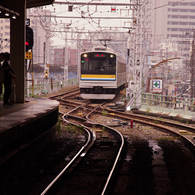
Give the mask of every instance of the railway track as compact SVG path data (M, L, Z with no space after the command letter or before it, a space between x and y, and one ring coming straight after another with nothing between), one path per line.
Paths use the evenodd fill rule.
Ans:
M82 118L74 115L81 110L79 106L68 113L63 116L64 122L74 125L81 128L83 130L87 131L88 136L88 140L85 144L73 158L69 163L58 175L50 184L41 194L76 194L102 194L108 193L112 177L116 173L116 169L120 161L124 144L123 136L114 129L107 126L96 123L94 124L87 120L87 116ZM61 187L56 187L60 185ZM92 132L91 127L93 130Z
M63 98L67 98L74 97L80 94L80 92L79 88L78 88L65 92L55 95L51 96L50 99L60 101L62 97Z
M194 157L194 141L195 137L194 127L192 126L165 119L147 116L142 116L134 114L130 114L118 112L102 106L96 110L96 114L102 115L102 111L107 112L103 118L107 118L105 124L109 122L108 118L114 118L116 122L116 120L123 120L122 124L130 124L130 120L142 127L138 129L138 141L132 141L125 133L121 133L125 136L130 148L127 152L121 171L122 176L118 177L115 190L113 190L113 194L127 194L132 193L132 189L127 184L131 177L125 175L130 172L126 167L129 162L133 160L135 154L135 150L140 152L139 156L145 156L145 154L148 154L148 162L145 163L147 171L150 166L150 173L143 182L145 187L140 189L140 193L147 194L180 194L184 194L188 191L195 192L191 179L189 179L190 177L195 178L194 173L195 169L194 164L195 164ZM153 131L160 132L160 136L150 135L150 130L149 132L148 127L154 128ZM99 122L101 120L96 116L90 120ZM181 167L186 170L187 174L181 171ZM133 155L130 155L132 150L132 144L135 148L133 150ZM139 163L143 161L144 163L146 158L142 160L138 158ZM177 172L183 176L178 179ZM87 115L81 111L77 114L82 113L83 117ZM172 170L174 166L179 170L176 171ZM178 159L175 162L174 158L171 158L171 155ZM183 177L187 178L187 182L183 181ZM140 143L143 147L140 151ZM186 168L188 165L192 170ZM91 109L91 106L84 109ZM144 167L142 162L140 166ZM186 166L182 166L182 164L186 164ZM145 189L142 193L141 189ZM125 183L125 176L127 181ZM141 142L138 144L135 142ZM172 147L169 149L170 145ZM139 188L136 189L139 191Z
M193 138L195 134L192 127L188 129L185 125L179 128L179 124L172 123L170 128L170 121L167 127L166 123L160 124L156 123L155 119L151 119L150 122L142 120L140 120L139 116L133 118L135 125L131 130L130 125L130 121L132 118L122 113L114 112L111 113L108 112L106 117L99 114L99 116L92 117L91 120L100 121L105 124L120 126L116 128L125 136L127 143L127 152L119 177L118 176L116 187L112 194L128 194L132 193L139 194L180 194L184 194L189 190L194 193L194 188L192 182L195 177L194 173L195 169L194 164L195 163L194 156L195 155ZM127 120L129 125L125 127L121 124L126 124ZM187 178L188 182L183 180L184 177ZM175 159L170 156L174 154ZM182 175L178 177L177 173ZM185 130L181 129L185 127ZM183 170L186 170L186 174ZM194 178L190 179L190 177Z
M86 101L68 98L56 97L56 99L60 99L64 105L60 105L60 111L66 114L62 123L65 130L72 130L67 134L61 135L60 140L64 135L70 137L71 141L75 139L74 144L77 146L71 147L72 142L60 149L66 151L62 155L61 161L57 163L52 160L55 158L44 159L44 162L53 161L54 166L47 170L44 166L36 172L41 172L36 180L34 174L28 176L32 178L32 182L38 181L34 188L29 188L27 183L24 187L29 189L23 190L29 195L38 194L58 194L62 193L67 194L107 194L112 195L119 194L169 194L173 195L184 194L195 194L195 189L194 185L195 175L194 138L195 134L193 126L161 118L140 115L136 114L120 112L110 109L104 103L103 105L91 104ZM121 151L125 152L119 156L120 164L116 163L116 152L120 150L119 141L120 136L124 138L125 148ZM43 175L45 179L39 180L40 175ZM34 165L39 163L33 162L33 170L35 173ZM92 146L88 149L87 141ZM72 133L73 129L78 133ZM113 132L119 132L118 136ZM116 171L112 168L116 165ZM75 161L74 166L71 162ZM26 182L21 180L22 184ZM74 137L78 134L77 139ZM62 181L57 182L58 179Z
M130 133L128 133L121 131L126 140L127 144L126 154L123 160L119 175L114 178L113 186L115 186L110 194L127 194L131 193L140 194L179 194L179 190L183 195L188 190L193 193L195 190L193 187L192 181L195 177L194 173L195 169L194 164L195 164L194 157L194 143L190 140L189 135L193 140L193 127L189 127L185 125L180 125L174 122L166 121L157 122L156 119L148 117L141 117L138 115L131 115L113 111L108 109L106 115L102 116L102 108L105 112L106 109L100 106L96 109L95 116L91 117L89 114L91 107L89 104L89 107L81 107L73 112L72 115L85 117L94 122L91 124L97 123L101 121L102 124L106 124L110 126L117 126L116 124L112 124L112 120L120 124L128 124L127 131L130 132L128 128L131 125L126 121L134 120L139 127L133 129L135 134L135 129L137 133L136 137ZM173 155L177 159L175 162L174 158L170 158L174 151L178 151ZM148 130L149 126L153 126L152 127L153 134ZM177 173L183 175L178 180ZM187 176L182 170L183 169L187 172ZM182 181L184 176L187 181ZM174 167L176 167L177 171L173 171ZM118 130L121 129L121 125L119 125ZM103 119L98 118L97 115L103 118ZM171 149L168 147L171 146Z

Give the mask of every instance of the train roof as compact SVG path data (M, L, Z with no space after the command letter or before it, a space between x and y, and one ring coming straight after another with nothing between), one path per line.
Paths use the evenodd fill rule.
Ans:
M102 47L95 47L93 48L91 49L93 50L90 50L82 52L81 53L95 52L104 52L118 54L119 55L116 51L110 48Z

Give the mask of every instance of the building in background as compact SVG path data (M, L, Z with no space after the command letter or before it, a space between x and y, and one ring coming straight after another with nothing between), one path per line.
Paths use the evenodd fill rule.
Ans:
M62 48L53 48L53 60L52 64L55 66L62 65L60 66L64 65L64 49Z
M51 14L50 10L49 10L38 8L27 9L27 18L30 19L30 26L33 30L34 36L33 57L33 63L36 64L46 64L50 63L50 55L49 55L51 50L49 49L50 47L50 38L48 35L46 26L49 26L51 22L51 17L46 17L46 15L50 15ZM46 57L45 56L46 53ZM46 62L45 61L46 58Z
M184 80L189 78L190 70L190 59L191 53L190 51L193 34L195 22L195 1L189 1L167 0L151 0L153 7L153 16L152 39L152 43L151 48L154 52L154 50L159 50L157 51L163 50L161 45L165 46L167 42L172 43L172 47L175 52L170 55L172 53L166 52L171 49L168 47L164 49L165 56L166 58L177 57L182 57L181 64L174 64L175 68L182 70L184 70L180 72Z
M78 50L76 46L77 45L72 45L68 47L68 62L69 66L76 66L78 63Z
M10 52L10 19L5 19L1 18L0 21L0 45L1 43L0 48L0 52Z
M60 65L64 65L65 61L65 53L64 48L60 48L56 47L54 48L53 49L53 53L52 60L53 58L52 64L56 66ZM68 56L67 54L68 58L66 61L67 65L70 66L76 66L78 63L78 52L76 46L72 45L67 48Z
M186 45L189 45L189 40L187 43L187 39L191 39L193 35L192 33L195 25L195 2L191 1L187 2L174 0L152 0L153 8L153 26L152 30L153 38L153 48L157 48L159 43L162 39L172 38L175 42L176 39L180 45L178 46L182 52L184 57L189 57L189 50L190 48Z

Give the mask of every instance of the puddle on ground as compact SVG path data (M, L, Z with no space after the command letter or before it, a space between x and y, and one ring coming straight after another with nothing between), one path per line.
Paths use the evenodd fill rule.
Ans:
M125 157L124 161L128 161L128 162L132 160L132 156L131 158L130 154L127 154Z
M170 179L168 175L168 172L166 167L166 163L164 161L164 155L163 157L164 152L162 148L159 145L158 147L158 142L159 141L155 140L148 139L149 147L151 147L151 148L153 152L153 162L152 160L153 169L155 192L155 194L167 194L171 192L170 181Z

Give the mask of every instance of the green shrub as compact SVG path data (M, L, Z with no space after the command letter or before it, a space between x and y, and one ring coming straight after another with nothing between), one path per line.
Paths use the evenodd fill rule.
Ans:
M75 133L76 131L76 127L70 124L69 123L66 127L66 131L69 133Z
M108 112L104 110L103 109L102 114L103 116L107 116Z

